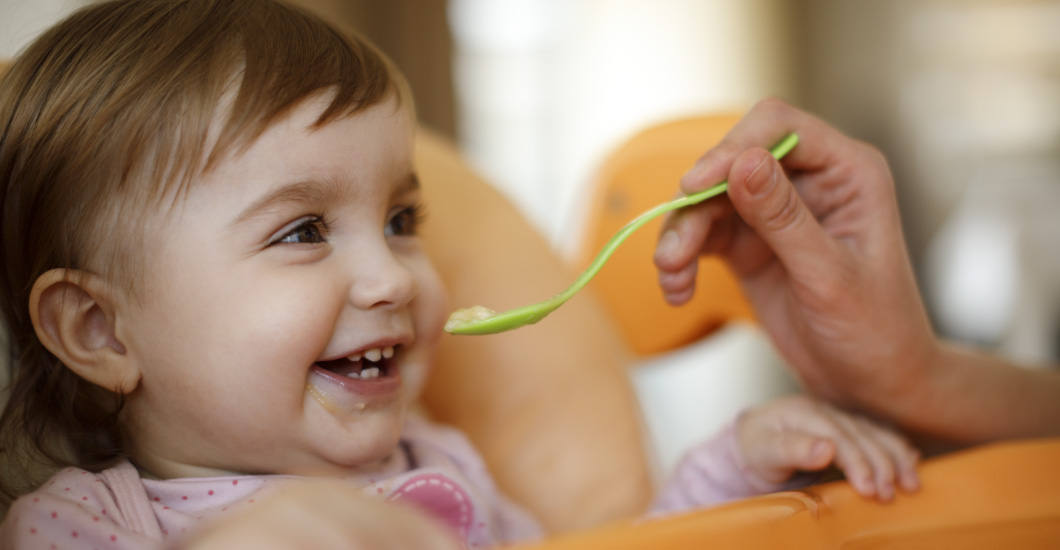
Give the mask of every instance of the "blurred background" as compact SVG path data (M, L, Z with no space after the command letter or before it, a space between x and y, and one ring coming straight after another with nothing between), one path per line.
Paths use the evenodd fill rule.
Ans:
M1034 0L596 0L296 0L298 4L365 33L395 60L411 82L422 123L454 139L477 169L512 200L563 257L572 258L584 228L588 185L604 156L644 127L685 116L745 110L761 97L778 96L812 112L849 134L880 147L892 163L909 249L938 332L1034 365L1060 359L1060 87L1060 0ZM678 352L645 358L634 376L662 468L672 463L688 442L711 430L737 408L796 389L754 326L728 327ZM0 56L11 57L40 31L86 0L0 0Z

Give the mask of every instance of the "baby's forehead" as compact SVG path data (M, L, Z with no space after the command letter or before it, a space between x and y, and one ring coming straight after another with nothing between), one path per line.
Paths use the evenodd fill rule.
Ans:
M230 87L221 95L200 140L187 140L174 146L202 147L201 156L183 155L178 151L174 156L192 161L182 166L173 163L174 170L161 180L156 180L154 185L162 185L160 196L177 198L193 187L207 180L212 185L223 185L224 179L215 177L216 172L230 169L230 165L256 166L263 163L274 165L279 170L303 160L294 155L305 140L320 132L326 132L339 122L352 120L381 119L407 130L409 155L416 122L410 102L402 101L398 93L390 93L367 105L347 108L345 112L334 113L338 91L333 87L318 90L295 102L282 111L249 123L239 115L246 111L237 104L238 91ZM305 163L311 163L312 149L305 152ZM341 141L335 140L335 146L342 146Z
M287 112L226 144L218 143L211 154L212 162L202 165L204 175L224 164L247 162L273 164L304 164L312 166L315 161L314 156L333 148L342 148L351 159L355 159L363 149L377 149L388 152L411 152L412 138L415 131L415 115L409 106L390 95L369 106L326 119L324 117L333 104L334 90L322 90L293 105ZM220 112L210 133L225 132L226 114ZM330 137L324 142L319 141L322 133ZM314 142L314 148L306 146L309 142Z
M322 123L321 116L332 103L333 91L324 91L308 98L266 127L255 137L247 137L201 170L183 191L202 186L211 187L211 192L224 194L257 193L262 189L293 182L324 182L322 186L295 186L314 192L309 194L321 197L320 189L336 191L335 195L350 194L342 191L343 185L370 183L374 186L405 189L409 180L415 180L413 145L415 130L414 115L408 106L390 97L371 106Z

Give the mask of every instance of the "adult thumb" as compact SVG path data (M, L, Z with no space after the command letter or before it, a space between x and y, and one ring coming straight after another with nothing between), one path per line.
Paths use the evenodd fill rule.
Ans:
M737 213L769 246L789 272L796 274L807 274L816 272L822 261L827 261L834 244L802 199L777 160L765 149L751 149L738 156L730 170L728 195Z

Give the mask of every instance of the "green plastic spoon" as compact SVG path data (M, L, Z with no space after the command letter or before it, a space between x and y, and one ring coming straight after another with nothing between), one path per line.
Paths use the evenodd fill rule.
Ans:
M476 306L458 310L451 314L445 326L445 331L456 335L480 335L500 333L536 323L565 303L591 280L621 243L634 231L660 214L698 203L725 192L728 187L727 182L723 182L706 190L661 204L645 212L627 224L613 236L585 271L564 291L545 301L498 313L481 306ZM771 149L771 153L777 160L786 155L799 142L796 134L790 134Z

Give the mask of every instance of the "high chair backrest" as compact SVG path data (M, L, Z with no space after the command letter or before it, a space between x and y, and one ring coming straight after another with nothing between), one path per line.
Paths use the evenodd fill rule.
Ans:
M657 218L629 236L590 284L618 324L623 338L638 355L649 355L666 351L697 340L732 319L754 320L753 313L735 278L724 263L715 258L701 258L696 281L697 292L689 304L676 309L666 303L657 285L657 274L651 260L663 219ZM720 141L740 117L736 113L686 118L648 128L634 135L604 160L592 183L587 226L577 256L578 268L584 269L615 233L639 214L674 197L681 177L705 151Z

